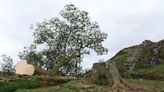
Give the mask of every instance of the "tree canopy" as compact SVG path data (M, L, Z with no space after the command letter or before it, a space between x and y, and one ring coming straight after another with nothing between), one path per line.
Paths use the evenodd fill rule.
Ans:
M107 49L103 47L102 42L107 38L107 34L103 32L100 31L100 28L97 22L93 22L86 11L79 10L76 6L72 4L68 4L63 8L59 14L61 15L61 18L55 17L36 24L37 25L33 26L34 31L33 35L34 39L34 42L32 46L28 48L26 48L24 52L20 53L20 57L29 60L29 62L47 69L48 70L53 70L54 74L63 69L68 70L66 69L71 70L70 67L67 66L72 66L77 72L78 63L80 66L80 62L81 62L84 55L89 54L90 54L90 50L94 50L98 55L101 55L107 53L108 51ZM42 48L40 51L36 51L38 46ZM32 59L30 58L33 57Z
M4 75L9 75L13 73L14 72L13 59L11 57L4 54L0 57L2 57L1 68Z

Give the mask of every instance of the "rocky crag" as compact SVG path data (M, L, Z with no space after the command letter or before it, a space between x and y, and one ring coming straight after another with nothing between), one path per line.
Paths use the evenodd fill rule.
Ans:
M124 72L130 71L137 68L144 67L148 67L150 66L150 62L152 58L156 58L157 60L157 64L163 64L164 62L164 40L162 40L158 42L153 42L149 40L145 40L144 42L138 45L137 45L130 47L124 49L118 52L114 57L110 59L110 60L114 61L113 60L118 64L116 64L118 67L119 71Z
M109 65L108 67L108 62L113 61L115 61L119 71L122 76L128 76L129 73L138 68L142 68L149 67L151 66L150 62L152 58L156 58L157 60L157 64L164 64L164 40L162 40L158 42L153 42L149 40L145 40L144 42L138 45L133 46L131 47L125 48L119 51L116 55L106 62L101 62L93 64L93 67L91 71L86 74L86 78L87 77L94 81L95 80L99 77L103 76L108 77L108 71Z

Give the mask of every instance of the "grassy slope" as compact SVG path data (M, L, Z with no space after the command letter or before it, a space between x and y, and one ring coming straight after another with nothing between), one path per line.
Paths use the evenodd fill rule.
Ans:
M30 78L32 79L21 79L14 82L2 83L0 83L0 92L12 92L18 89L23 88L21 89L26 88L34 88L39 86L40 85L40 81L39 80L35 78Z
M157 73L164 74L164 64L160 64L160 65L153 66L144 68L145 67L136 69L133 71L144 73Z
M164 81L160 81L150 80L143 80L139 79L141 80L135 79L128 79L128 81L139 84L145 85L150 87L154 89L155 91L156 92L163 92L164 90Z

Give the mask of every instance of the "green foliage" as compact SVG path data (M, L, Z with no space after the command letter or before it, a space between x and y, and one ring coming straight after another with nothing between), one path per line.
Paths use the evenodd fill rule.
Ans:
M30 62L47 70L51 70L55 67L54 72L63 71L69 71L65 74L68 74L73 71L73 73L77 72L77 71L80 66L80 64L84 55L89 54L91 49L95 51L98 55L101 55L107 53L107 49L103 47L102 42L107 38L107 34L103 32L101 32L98 23L96 22L91 21L91 20L86 11L79 10L78 8L71 4L67 4L64 8L59 14L61 15L62 19L60 19L56 17L49 20L46 20L42 22L36 24L33 28L35 30L33 35L34 39L34 44L33 42L35 48L31 48L31 47L20 53L19 57L26 59ZM44 48L39 51L37 51L37 47L42 47Z
M25 79L17 80L13 82L5 83L0 83L0 92L12 92L18 89L33 88L41 86L40 85L40 81L39 80L35 78L30 78L32 79Z
M164 59L164 45L160 50L159 57Z
M4 75L9 75L13 73L14 72L13 59L11 57L4 54L3 56L2 54L2 60L3 62L1 64L1 68Z
M42 52L38 52L35 44L32 44L28 47L24 47L24 51L23 52L19 52L19 57L22 59L24 59L28 61L28 63L32 63L34 65L38 66L39 68L43 68L42 67L46 69L47 71L49 67L50 66L46 66L50 64L46 64L49 62L44 58L44 54L43 56ZM43 67L44 66L46 67Z

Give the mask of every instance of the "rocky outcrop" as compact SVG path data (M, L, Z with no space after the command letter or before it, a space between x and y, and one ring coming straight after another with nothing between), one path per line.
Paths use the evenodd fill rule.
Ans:
M151 59L154 57L156 58L158 62L157 62L158 64L163 63L164 63L164 40L162 40L158 42L153 42L149 40L145 40L142 44L126 48L118 52L114 57L110 59L110 60L114 61L113 60L117 62L117 65L120 71L122 68L122 71L131 69L132 71L132 68L127 68L126 64L129 64L129 67L133 67L133 69L137 68L138 67L149 66L150 64ZM126 70L125 68L126 66Z
M157 64L161 64L162 62L164 65L164 40L162 40L158 42L153 42L149 40L145 40L144 42L138 45L133 46L131 47L125 48L119 51L115 56L111 58L108 62L113 61L115 61L119 71L122 76L129 74L129 72L133 71L133 69L143 67L148 67L150 66L150 62L153 57L155 57L157 60ZM102 63L97 63L93 64L93 66L92 70L88 73L90 76L88 76L89 78L94 79L100 75L103 75L109 71L106 71L108 67L106 65L107 62L100 62Z

